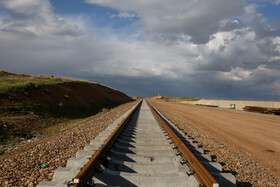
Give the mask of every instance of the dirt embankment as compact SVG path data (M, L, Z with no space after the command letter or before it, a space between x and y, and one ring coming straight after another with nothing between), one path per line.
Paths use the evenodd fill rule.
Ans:
M94 83L82 81L76 81L67 79L52 77L40 76L36 76L16 74L0 71L0 155L4 152L6 148L22 140L29 139L42 133L42 129L43 129L58 125L62 122L66 122L70 120L77 119L90 116L128 102L133 101L130 97L119 91Z
M86 82L72 81L70 82L65 82L56 84L48 85L34 85L30 84L22 90L18 90L12 91L5 93L0 93L0 111L3 113L10 113L15 112L20 113L33 113L43 115L49 114L50 115L60 117L60 116L67 117L78 117L91 115L96 113L100 111L104 108L111 108L127 102L132 101L132 99L126 95L116 90L97 84L90 83Z
M239 111L231 111L222 109L196 106L162 101L163 100L153 100L153 103L169 118L176 124L183 128L188 134L192 135L195 139L203 144L205 149L209 149L212 154L216 155L219 161L225 164L224 168L236 172L239 187L240 186L279 186L280 182L280 118L277 116L251 113Z

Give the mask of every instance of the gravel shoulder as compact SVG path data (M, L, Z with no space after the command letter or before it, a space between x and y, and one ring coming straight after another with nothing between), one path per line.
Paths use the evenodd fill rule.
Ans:
M33 139L22 143L6 153L0 156L0 186L6 187L13 186L35 186L40 181L44 179L51 179L54 171L57 167L66 165L66 161L71 157L79 150L81 149L101 131L135 104L135 102L131 102L126 104L121 105L110 110L76 122L77 123L74 128L69 129L50 137L45 137Z
M182 127L185 131L193 137L199 142L202 143L205 149L209 150L211 154L216 155L219 162L224 163L224 169L232 171L236 174L239 186L280 186L280 117L278 116L258 114L238 111L234 111L219 109L167 102L155 99L153 102L156 106L162 112L177 125Z

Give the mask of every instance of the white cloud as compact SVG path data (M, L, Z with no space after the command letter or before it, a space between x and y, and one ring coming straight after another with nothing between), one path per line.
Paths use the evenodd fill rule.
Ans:
M142 24L147 32L151 32L169 34L189 34L193 39L193 41L200 42L206 42L209 36L218 31L220 22L226 19L240 15L244 12L244 4L243 0L238 0L234 1L230 0L216 0L212 1L204 0L191 0L187 1L179 0L143 0L139 1L123 0L118 1L110 0L85 0L89 3L91 3L110 7L121 11L126 11L135 12L139 17Z
M221 75L222 77L220 78L225 79L237 81L244 81L244 80L249 78L252 74L252 71L246 70L242 68L238 67L234 68L232 68L231 71L227 72L222 72Z
M279 37L275 37L272 42L276 47L275 50L279 52L280 52L280 35Z
M6 32L10 32L26 34L39 36L46 34L57 34L62 36L69 35L79 35L81 31L79 29L74 23L66 22L63 18L58 16L53 13L51 3L47 0L6 0L0 2L0 9L1 7L9 12L9 14L1 19L0 30Z
M9 10L14 12L20 14L28 15L36 13L38 10L38 8L42 10L41 8L46 6L46 5L50 3L48 1L34 0L4 0L0 2L0 5L8 9Z
M128 19L132 19L137 18L137 15L135 13L123 12L118 12L120 13L111 15L111 18L115 18Z
M267 63L269 58L268 51L263 50L263 49L269 40L265 38L261 39L257 38L255 31L249 28L244 28L231 31L223 32L219 32L213 35L210 40L203 48L203 52L204 56L207 56L207 60L200 67L201 69L208 70L224 71L227 72L233 68L239 67L247 69L253 69L262 64Z

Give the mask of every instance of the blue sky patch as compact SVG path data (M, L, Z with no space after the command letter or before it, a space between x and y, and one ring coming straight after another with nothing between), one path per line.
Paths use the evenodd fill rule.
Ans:
M137 17L122 18L124 17L116 17L119 13L118 11L108 7L105 7L92 4L88 4L84 2L81 0L51 0L52 5L54 10L57 14L64 15L68 15L66 14L73 15L73 14L80 15L85 15L90 18L90 19L93 23L95 25L99 27L108 27L113 29L122 30L129 30L133 29L135 21L136 23L138 19Z
M280 5L270 4L271 3L268 3L260 5L258 9L267 19L267 20L275 22L276 21L280 22Z

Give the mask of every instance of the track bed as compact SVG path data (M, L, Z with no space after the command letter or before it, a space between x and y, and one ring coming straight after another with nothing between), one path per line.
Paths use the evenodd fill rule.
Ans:
M68 160L66 167L57 169L55 173L52 181L47 181L40 183L39 187L67 186L124 186L145 186L162 187L167 186L186 187L196 187L203 186L208 187L231 186L235 186L235 177L230 173L223 173L222 166L218 163L211 160L211 156L206 154L195 142L188 140L187 135L183 134L180 130L160 114L157 109L143 101L136 105L103 131L82 150L77 153L76 156Z
M188 176L180 164L179 159L175 154L169 142L154 117L148 105L144 102L141 107L132 117L127 126L127 128L123 131L114 144L110 152L106 158L108 161L102 172L97 172L93 178L97 185L98 184L117 186L199 186L199 184L193 176Z

